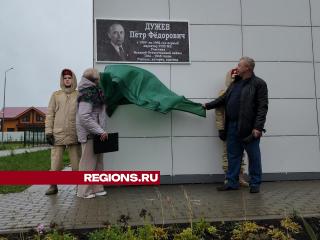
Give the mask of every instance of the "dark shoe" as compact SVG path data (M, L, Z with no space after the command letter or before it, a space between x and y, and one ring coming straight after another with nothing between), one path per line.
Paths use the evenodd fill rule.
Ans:
M259 193L260 190L259 187L251 187L250 189L250 193Z
M56 194L58 191L57 185L51 185L49 189L46 191L45 195L49 195Z
M225 185L221 187L217 187L217 190L221 191L236 190L238 189L233 188L226 184Z

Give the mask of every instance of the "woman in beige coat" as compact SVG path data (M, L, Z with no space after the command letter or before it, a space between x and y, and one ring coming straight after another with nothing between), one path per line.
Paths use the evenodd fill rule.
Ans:
M78 93L77 89L77 80L75 74L69 69L65 69L61 71L60 82L60 86L62 90L53 93L50 100L47 110L45 125L45 132L48 143L52 145L51 152L51 171L61 171L64 152L67 145L68 147L71 165L73 171L78 171L81 152L81 148L78 140L76 128L76 102ZM46 195L54 194L58 192L57 185L51 185L49 189L46 191Z

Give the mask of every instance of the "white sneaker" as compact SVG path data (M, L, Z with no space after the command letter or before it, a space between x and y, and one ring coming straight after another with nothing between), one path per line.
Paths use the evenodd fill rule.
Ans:
M98 192L94 194L97 196L104 196L108 193L105 191L101 191L103 192Z
M78 195L76 196L80 198L90 199L95 197L95 194L91 194L85 197L82 197Z

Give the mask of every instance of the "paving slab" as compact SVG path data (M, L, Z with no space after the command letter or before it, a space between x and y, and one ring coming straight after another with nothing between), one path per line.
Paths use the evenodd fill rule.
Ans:
M51 147L48 145L46 146L37 147L21 149L9 150L4 150L0 151L0 157L8 156L9 155L13 152L15 154L19 154L27 152L25 151L30 152L32 152L41 150L45 150Z
M42 185L33 186L21 193L0 194L0 234L6 234L18 232L23 228L26 232L30 227L36 227L41 224L48 228L51 221L62 222L67 229L93 228L103 227L102 222L107 221L115 225L120 215L128 215L132 218L128 221L130 225L140 225L144 223L139 215L142 209L147 209L149 223L162 224L162 209L165 224L170 224L174 222L173 212L167 201L166 197L170 197L173 204L177 223L188 223L190 219L187 200L181 189L180 185L162 185L157 187L161 193L161 201L155 190L155 186L123 186L119 187L109 186L105 188L108 193L106 196L102 196L91 199L84 199L76 197L76 186L69 185L59 186L59 194L47 196L44 194L48 186ZM281 219L295 210L299 212L305 217L320 217L320 181L300 181L266 182L262 184L260 194L249 194L249 188L241 188L236 191L220 192L215 189L222 184L183 184L188 193L194 219L198 220L202 214L206 221L231 221L269 219Z

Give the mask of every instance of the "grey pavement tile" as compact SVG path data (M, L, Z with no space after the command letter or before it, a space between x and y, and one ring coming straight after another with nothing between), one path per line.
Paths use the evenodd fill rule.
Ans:
M0 227L5 226L11 223L7 222L0 222Z
M77 214L75 215L87 215L89 211L77 211Z
M54 213L50 213L48 212L45 214L45 218L55 217L57 215Z
M0 232L4 229L18 229L21 225L21 218L24 226L32 226L41 222L48 226L53 219L57 222L63 221L65 226L81 228L91 226L95 227L102 226L101 222L107 220L114 224L121 214L131 214L130 224L142 224L139 214L143 207L151 213L156 223L162 223L161 204L153 186L137 186L107 187L108 196L91 199L80 199L75 196L76 186L59 186L59 194L45 197L44 193L48 186L32 186L29 190L32 200L24 193L2 195L0 199L0 227L3 222ZM320 196L319 181L295 182L291 181L277 183L271 182L263 183L260 194L249 194L249 188L242 188L238 191L228 192L218 192L216 188L219 184L183 184L188 192L193 212L195 218L199 218L202 214L213 221L222 220L244 220L244 202L246 210L246 216L248 220L257 219L284 218L284 207L288 215L293 208L306 216L320 216ZM179 185L162 185L158 187L162 195L164 217L167 224L173 222L172 211L166 200L165 196L169 196L173 203L178 222L189 222L188 204Z

